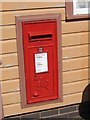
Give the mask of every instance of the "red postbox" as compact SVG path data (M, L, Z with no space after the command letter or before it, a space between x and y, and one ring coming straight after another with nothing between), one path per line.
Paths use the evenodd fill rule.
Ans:
M58 47L57 28L57 24L58 24L56 19L44 19L42 20L21 21L22 31L22 40L23 46L24 64L25 75L26 93L26 98L27 104L32 103L43 101L56 99L59 98L59 84L58 65ZM20 60L19 61L20 63Z

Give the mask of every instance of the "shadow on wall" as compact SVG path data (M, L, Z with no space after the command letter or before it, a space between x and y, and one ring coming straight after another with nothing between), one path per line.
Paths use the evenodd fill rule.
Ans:
M82 100L82 102L79 106L79 112L80 116L86 120L90 120L90 82L89 83L89 84L85 89L83 93ZM89 82L90 80L90 61L89 63L90 59L90 57L89 55L88 62L88 74ZM90 31L90 25L90 21L88 21L88 31ZM90 32L88 34L88 43L90 43ZM90 56L90 52L89 54L90 50L90 44L88 44L88 53ZM90 5L90 0L89 0L89 4L87 5ZM89 10L89 12L90 12L90 11Z
M82 99L82 103L80 103L79 108L79 112L80 116L86 120L90 120L90 83L85 89L83 93Z

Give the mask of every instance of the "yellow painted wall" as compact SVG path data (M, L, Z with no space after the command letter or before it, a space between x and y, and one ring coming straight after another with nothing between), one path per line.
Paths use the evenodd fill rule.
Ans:
M57 3L51 2L53 3L41 3L21 2L13 3L9 2L5 3L5 2L0 5L0 14L2 14L2 24L0 27L0 31L2 31L2 35L0 37L0 49L2 46L2 51L0 51L0 58L4 62L0 66L0 72L2 72L2 75L0 75L0 79L2 84L1 89L3 100L4 116L7 116L19 114L23 113L36 111L50 108L73 104L81 102L82 98L82 93L85 88L88 84L88 59L90 54L88 52L88 47L90 43L90 41L88 41L88 37L90 33L90 29L88 27L89 20L82 21L66 22L65 19L65 4L64 0L61 4L61 2ZM53 103L54 102L50 102L40 103L30 106L32 107L21 109L20 92L19 78L18 65L17 50L16 41L16 37L15 20L15 16L19 15L38 14L44 14L46 13L61 13L62 17L62 59L63 63L62 67L63 73L62 71L63 81L63 102L58 101Z

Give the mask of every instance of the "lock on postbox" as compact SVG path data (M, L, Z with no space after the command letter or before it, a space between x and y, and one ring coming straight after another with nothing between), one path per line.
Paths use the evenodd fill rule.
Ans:
M58 51L57 46L58 48L57 41L57 21L54 19L50 20L40 20L28 22L22 22L22 28L23 46L24 57L25 71L26 95L27 100L27 104L37 102L48 100L56 99L59 97L58 92Z

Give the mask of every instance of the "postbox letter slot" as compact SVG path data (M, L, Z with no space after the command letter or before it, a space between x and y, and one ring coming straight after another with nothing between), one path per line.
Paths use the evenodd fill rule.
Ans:
M35 41L39 41L44 40L52 39L52 34L45 34L37 35L33 35L29 34L29 40L33 42Z

